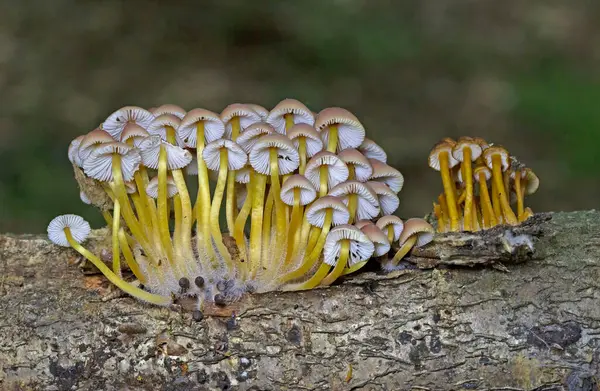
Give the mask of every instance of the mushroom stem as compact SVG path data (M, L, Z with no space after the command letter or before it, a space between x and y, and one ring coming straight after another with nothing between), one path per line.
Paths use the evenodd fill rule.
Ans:
M392 224L391 224L387 226L387 234L388 240L391 244L393 242L394 236L394 228Z
M328 286L332 284L336 279L342 275L347 264L349 252L350 243L347 239L342 241L341 245L340 254L336 264L332 271L321 281L321 285Z
M107 225L112 227L112 217L111 213L107 210L102 210L101 212L104 219L107 224Z
M319 197L323 197L327 194L328 186L328 167L325 165L323 165L319 167L320 173L320 182L319 193Z
M143 284L145 284L147 280L141 271L137 262L134 257L130 247L127 241L126 235L123 229L121 228L118 233L118 239L120 243L121 249L125 259L129 267L138 280ZM149 268L151 267L149 264Z
M440 169L443 185L445 196L447 201L449 214L450 218L450 230L455 232L459 230L459 216L458 216L454 185L450 175L449 162L449 153L446 151L440 153L439 157L440 165Z
M216 188L215 189L212 202L210 209L211 234L215 242L218 251L225 262L226 265L229 272L233 272L233 266L230 254L229 253L223 242L219 221L219 214L223 197L227 175L228 165L228 152L224 147L220 152L220 162L219 171Z
M443 193L438 196L438 200L440 205L442 218L441 226L440 228L440 223L438 223L438 232L442 232L440 233L446 232L447 228L448 221L446 221L446 218L449 217L448 207L445 195Z
M182 246L181 237L182 239L181 231L182 209L181 198L178 193L173 196L174 213L175 215L175 221L173 239L174 250L177 258L181 259L181 252Z
M236 242L237 246L240 251L240 259L248 262L249 258L248 257L247 249L244 232L244 228L252 207L253 190L253 186L251 185L254 181L254 173L252 170L250 173L250 181L247 185L247 194L242 207L235 221L234 228L234 238ZM246 272L247 267L243 267L241 271Z
M485 174L480 172L479 175L480 197L480 201L483 217L484 227L489 228L497 225L497 221L488 190L487 186L487 182Z
M233 235L234 229L236 216L235 185L235 171L231 170L228 173L226 189L226 220L228 232Z
M493 216L495 217L497 224L501 224L503 222L503 218L500 203L499 194L497 190L497 186L495 181L493 179L491 182L491 189L492 197L491 199L493 211Z
M285 123L285 127L286 133L294 126L294 115L291 113L288 113L284 114Z
M288 264L291 259L294 252L294 247L296 243L295 239L296 233L300 225L301 221L301 217L302 211L300 205L300 189L295 187L294 192L294 203L292 209L292 215L289 228L287 237L287 241L286 264Z
M353 273L357 271L367 264L368 260L366 260L357 263L350 267L344 269L342 275L345 275Z
M114 215L112 227L112 268L114 273L120 277L121 275L120 256L119 241L118 234L120 227L120 202L117 200L115 200L114 205Z
M348 164L347 167L348 167L349 175L348 180L356 180L355 173L355 168L354 164Z
M358 195L356 194L349 194L348 197L348 203L349 217L348 224L352 224L356 219L356 215L358 204Z
M193 258L191 242L192 218L192 208L191 201L182 170L178 169L172 171L173 179L177 188L179 197L181 202L180 233L180 245L182 246L181 255L189 259Z
M267 177L264 175L256 173L254 177L254 187L252 197L251 227L250 238L250 255L249 263L251 267L251 276L255 277L259 266L260 266L261 255L262 233L263 210L264 204L264 196Z
M305 137L299 137L298 140L298 152L300 161L299 166L299 173L304 176L307 160L306 141Z
M397 266L400 261L413 247L417 240L417 235L413 235L413 236L408 238L401 246L400 248L394 256L391 261L392 266Z
M518 171L515 174L514 185L515 191L517 198L517 215L519 219L519 221L524 221L521 219L524 211L524 207L523 194L521 190L521 173L522 172Z
M279 178L278 156L277 149L271 147L270 154L271 176L271 188L273 191L273 198L275 206L276 220L276 225L278 244L280 246L283 241L286 231L286 227L287 223L285 213L285 205L281 199L281 195L280 194L281 190ZM278 250L281 251L283 247L278 247Z
M174 258L173 247L170 234L169 223L169 214L167 202L167 152L163 145L161 145L159 151L158 176L157 212L158 216L159 230L161 242L167 257L177 276L177 271Z
M471 162L472 152L470 147L465 147L463 150L463 159L462 166L464 169L463 175L463 179L465 183L465 194L464 221L464 231L471 231L474 229L472 221L473 221L473 184L472 167Z
M203 158L203 153L205 141L205 130L204 121L200 121L196 124L197 148L198 186L199 186L195 208L196 212L197 249L204 248L209 258L213 258L213 248L211 243L210 228L210 216L205 209L211 204L210 189L207 166Z
M273 190L271 186L270 188L265 202L265 206L263 220L262 246L261 261L261 267L266 269L270 269L266 258L268 258L269 252L265 250L270 246L272 230L273 210Z
M337 125L331 125L329 128L328 140L327 151L334 153L336 152L338 141L338 130Z
M444 230L445 221L444 218L440 204L433 202L433 209L434 215L437 220L437 232L441 234ZM391 244L392 240L390 240Z
M109 281L126 293L143 301L158 305L169 305L171 302L171 298L149 293L128 283L111 271L103 262L77 242L74 239L69 228L68 227L64 229L66 238L72 248L78 252L98 268Z
M518 221L514 213L511 208L505 191L505 187L503 183L503 178L501 168L501 157L498 155L493 155L492 158L492 178L497 187L498 195L500 199L500 204L502 211L504 217L506 222L511 225L517 225Z

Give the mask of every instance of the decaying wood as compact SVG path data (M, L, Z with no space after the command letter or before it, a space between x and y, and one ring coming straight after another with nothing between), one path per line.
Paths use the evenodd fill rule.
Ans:
M387 274L368 272L348 279L338 286L299 293L292 292L252 295L197 323L188 312L147 306L126 297L105 301L108 285L102 277L83 274L76 264L79 258L74 251L50 245L43 236L0 236L0 390L25 389L56 390L210 390L214 389L267 390L402 390L406 389L511 390L597 390L600 362L600 213L594 211L542 215L515 229L498 228L482 235L443 235L433 245L411 254L409 260L419 266ZM98 253L106 246L102 229L86 244Z

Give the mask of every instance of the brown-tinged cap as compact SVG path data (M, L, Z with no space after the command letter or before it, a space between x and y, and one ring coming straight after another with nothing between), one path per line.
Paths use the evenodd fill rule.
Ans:
M377 226L374 224L366 224L360 228L361 230L368 238L374 245L374 251L373 256L379 257L387 254L390 250L391 245L386 234Z
M323 150L324 146L319 134L311 125L301 123L293 126L287 133L288 138L293 142L296 148L299 148L299 139L304 138L306 145L306 156L310 158Z
M377 195L379 202L381 210L381 215L390 215L394 213L398 208L400 203L399 198L395 192L388 187L385 183L376 181L370 181L366 182Z
M470 137L460 137L453 148L452 157L460 162L464 161L464 152L466 148L469 148L471 152L471 161L474 161L481 156L482 152L481 146L477 143Z
M300 192L300 205L304 206L312 202L317 197L317 193L311 182L305 177L299 174L295 174L287 178L281 186L281 198L284 203L290 206L294 206L295 196L295 191L297 188Z
M380 217L376 224L382 231L387 232L388 226L392 226L394 234L393 241L397 241L404 229L404 223L401 218L394 215L387 215Z
M136 123L146 130L155 117L152 113L138 106L125 106L112 113L102 124L102 129L108 132L114 140L119 140L122 132L127 123Z
M262 136L274 133L275 129L269 124L265 122L256 122L245 129L238 137L236 141L248 155L250 153L254 145Z
M347 167L351 165L354 167L355 177L358 181L365 182L370 178L373 173L373 167L369 161L362 153L355 149L350 148L341 151L338 155L339 158L346 163Z
M428 162L430 167L437 171L441 171L440 160L440 155L445 152L447 154L449 161L449 167L451 168L459 164L459 161L455 159L452 155L453 148L455 143L451 143L447 141L442 140L434 146L430 152Z
M323 254L323 262L331 266L336 265L341 252L341 241L346 240L350 241L348 260L348 266L367 260L373 255L375 249L374 245L364 233L353 225L343 224L334 228L328 233L325 244Z
M492 177L492 173L490 169L486 166L482 165L477 165L474 170L474 174L475 180L479 182L480 178L480 174L483 173L485 176L486 181L490 179Z
M171 104L164 104L160 106L149 110L155 117L165 114L170 114L182 119L186 116L186 110L177 105Z
M190 110L183 118L177 129L178 136L182 139L186 146L193 148L197 148L197 126L199 122L202 122L204 126L204 145L214 141L223 137L225 133L225 125L218 114L208 110L200 108L195 108L197 109Z
M273 133L259 138L252 148L249 158L250 163L256 172L266 175L271 174L270 155L271 148L277 149L279 175L285 175L291 173L299 167L299 156L297 151L292 142L285 136L278 133Z
M338 184L347 180L349 175L348 169L345 163L336 155L327 151L321 151L311 158L307 163L304 174L313 184L316 189L320 187L321 166L327 166L328 176L328 188L332 188Z
M284 99L275 106L270 112L266 120L270 124L271 124L276 131L281 134L286 134L286 122L284 116L286 114L292 114L293 116L294 123L303 123L312 126L315 120L311 111L301 102L295 99Z
M493 156L500 156L501 159L502 171L507 171L510 167L510 160L508 151L504 147L497 145L493 145L488 148L484 151L482 156L486 163L489 168L492 169L492 160Z
M348 221L350 216L347 208L340 198L332 196L325 196L315 200L313 203L308 206L305 212L305 219L312 225L321 228L323 227L327 211L331 209L333 213L332 216L332 225L335 226L342 224L346 224Z
M407 220L404 224L404 229L399 239L399 244L402 245L411 237L414 235L418 235L415 247L420 247L430 243L433 239L435 232L434 228L426 221L422 219L418 218L412 218Z
M362 144L365 138L365 129L356 116L347 110L339 107L330 107L322 110L317 116L315 123L316 130L319 131L324 144L327 145L329 137L329 128L333 125L337 125L338 131L338 135L337 152L349 148L357 148Z
M387 163L387 155L384 149L372 140L365 138L362 144L357 148L363 155L369 159L379 160L384 163Z
M386 164L374 159L368 159L373 169L373 171L369 180L374 181L382 182L389 186L391 190L397 193L401 191L404 183L404 178L402 174L396 169Z

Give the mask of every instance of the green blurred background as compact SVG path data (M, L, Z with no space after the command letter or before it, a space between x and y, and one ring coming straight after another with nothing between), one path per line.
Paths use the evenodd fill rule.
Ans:
M354 112L364 124L370 137L386 147L392 164L403 172L406 179L399 212L400 216L425 215L441 188L439 177L427 167L426 159L431 146L444 136L476 135L503 145L535 170L542 180L540 191L528 200L534 211L597 208L600 194L600 23L600 1L509 0L433 1L319 0L285 1L243 0L188 2L30 0L18 1L3 0L0 5L0 232L43 232L49 220L59 213L78 213L101 225L99 213L79 201L79 194L66 153L71 139L92 129L115 109L130 104L148 107L170 102L186 108L203 107L216 111L233 102L256 102L269 108L285 97L297 98L316 111L327 106L342 106Z

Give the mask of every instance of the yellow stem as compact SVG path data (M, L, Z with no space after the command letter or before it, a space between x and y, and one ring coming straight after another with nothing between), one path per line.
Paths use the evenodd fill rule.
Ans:
M515 191L517 198L517 214L519 218L520 221L524 221L521 218L523 214L524 210L524 202L521 190L521 174L520 170L517 170L515 174L515 178L514 183Z
M392 265L397 266L400 261L413 247L416 242L417 238L417 235L414 235L410 237L404 242L391 261Z
M346 239L342 241L341 245L340 254L339 258L333 270L321 281L321 285L328 286L332 284L337 278L341 276L346 266L348 260L350 241Z
M174 210L175 214L174 221L175 219L174 228L173 241L174 249L176 256L176 258L180 259L182 255L181 253L182 247L182 243L181 241L182 237L181 233L182 227L182 209L181 198L179 194L175 194L173 198Z
M290 290L305 290L312 289L319 285L319 284L327 275L331 268L327 263L322 263L315 273L310 279L303 283L293 286L292 286Z
M112 217L111 213L107 210L102 210L102 215L107 224L107 225L112 227Z
M496 182L493 179L491 182L491 190L492 194L491 196L491 200L493 207L494 216L497 222L497 224L501 224L503 222L503 218L500 203L499 194L497 188Z
M288 264L292 257L294 250L296 232L300 226L302 215L301 217L300 196L300 189L295 187L294 192L294 203L292 209L292 215L287 237L287 241L286 264Z
M197 153L198 183L198 193L195 207L196 213L196 220L197 246L198 250L203 249L210 260L214 257L210 233L210 216L207 209L211 204L210 189L208 171L203 157L203 153L205 142L205 127L203 121L199 121L196 125L197 141L196 149ZM203 257L200 258L202 263Z
M181 203L180 232L180 245L182 248L180 251L181 255L185 257L189 260L193 257L191 241L192 221L192 206L190 197L182 170L178 169L172 171L173 179L178 190L178 193Z
M243 266L241 269L243 273L247 273L249 261L248 252L245 239L244 230L247 220L251 210L252 204L253 192L254 172L250 171L250 181L247 185L247 194L242 207L236 219L234 227L234 238L240 252L240 260L243 260Z
M229 252L223 242L219 221L219 214L222 202L226 182L228 166L228 151L224 147L220 152L220 163L217 184L213 197L212 203L210 208L211 234L215 242L218 251L224 260L228 270L231 274L233 271L233 263Z
M251 273L252 277L255 277L260 265L261 254L262 234L263 211L264 205L264 196L267 177L264 175L256 173L254 179L254 190L252 196L251 228L250 237L250 259L248 260L251 267Z
M511 225L517 225L518 221L516 217L509 204L504 184L502 182L503 178L501 168L501 157L498 155L494 155L492 158L492 178L496 184L497 189L499 193L500 202L502 213L504 217L506 222Z
M440 163L440 169L444 190L445 196L447 201L448 209L450 217L450 230L455 232L459 231L459 219L455 195L455 190L453 181L450 175L449 162L449 155L446 151L440 153L439 157Z
M292 113L286 113L288 114L284 114L285 123L285 127L286 133L294 126L294 117Z
M120 277L121 275L120 256L119 241L118 234L120 227L120 202L117 200L115 200L114 205L114 215L112 227L112 268L114 273Z
M348 180L355 180L355 168L354 164L348 164L347 167L348 167L349 175Z
M338 130L337 125L332 125L329 127L328 142L327 151L334 153L336 152L336 150L338 142Z
M472 231L474 227L472 223L473 209L473 179L472 174L471 159L472 153L470 147L465 147L463 150L463 161L462 165L464 168L463 179L466 187L465 192L466 194L464 212L464 231Z
M228 232L233 235L234 230L236 215L236 204L235 181L235 171L228 171L227 183L226 188L226 220Z
M356 194L348 194L348 203L349 217L348 224L351 224L356 221L356 215L358 204L358 195Z
M441 212L441 218L439 222L438 223L438 232L442 233L446 231L448 222L447 219L449 216L447 204L446 199L444 193L443 193L438 196L438 201L440 206Z
M232 141L236 141L241 131L240 116L236 116L231 119L232 131Z
M394 228L393 224L389 224L387 227L387 231L388 241L391 243L393 243L395 234L394 229Z
M167 258L177 276L180 277L176 266L169 226L169 215L167 193L167 152L162 144L159 151L158 176L158 183L157 212L159 227L160 239Z
M285 205L281 199L280 191L281 193L279 177L278 156L278 152L276 148L271 148L270 153L271 179L271 188L273 191L273 198L275 207L277 247L275 249L278 259L284 249L283 244L286 232L287 226L285 211Z
M306 142L306 138L301 136L298 140L298 150L300 161L299 169L299 173L304 176L307 159Z
M320 172L320 180L319 197L323 197L323 196L327 195L328 187L328 169L327 165L323 165L319 168Z
M364 261L362 261L357 263L350 267L344 269L342 275L345 275L353 273L357 271L367 264L368 260Z
M483 218L483 224L485 228L489 228L495 226L497 222L493 209L488 190L486 181L486 177L484 173L479 173L480 200L481 207Z
M118 233L118 237L123 254L126 261L129 267L138 280L143 284L144 284L148 281L141 271L137 262L134 257L130 247L127 241L126 235L123 229L121 228ZM152 268L148 264L148 269Z
M273 214L273 191L272 187L270 187L265 203L265 206L263 220L262 247L261 260L260 267L265 269L269 267L265 259L272 251L270 248ZM265 249L270 249L268 251Z

